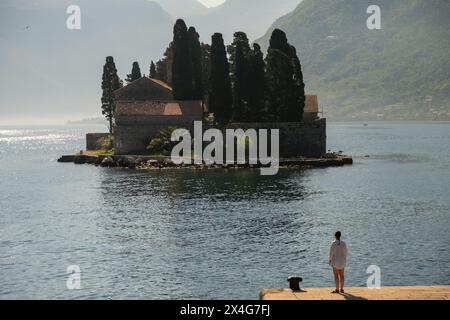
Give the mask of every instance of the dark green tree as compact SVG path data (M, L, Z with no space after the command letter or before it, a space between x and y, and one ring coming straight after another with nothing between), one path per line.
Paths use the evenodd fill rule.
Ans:
M178 19L175 24L173 32L173 51L172 78L173 95L175 100L192 100L192 70L191 57L189 47L189 42L188 31L185 23L182 19Z
M168 84L172 86L173 84L173 70L174 50L174 46L173 42L171 42L164 52L164 56L163 58L165 70L165 80L162 81L164 81Z
M281 51L290 56L291 54L291 47L288 42L287 36L286 36L285 32L279 29L274 29L271 35L270 42L269 41L270 47L270 49L276 49Z
M173 53L173 42L170 42L168 49L167 47L164 53L164 57L158 61L157 60L156 67L156 73L155 78L159 80L163 81L170 85L172 85L172 75Z
M156 71L155 78L162 81L167 82L167 76L166 61L163 59L161 59L157 61L156 66Z
M222 125L226 124L231 120L232 114L232 100L231 83L229 71L229 65L222 35L221 33L216 33L212 36L211 53L211 71L210 78L211 90L209 100L209 105L210 111L214 113L215 122Z
M156 67L153 61L151 61L149 73L149 77L151 78L155 78L156 76Z
M269 113L268 116L272 121L280 121L289 122L302 120L303 114L305 96L303 78L300 61L297 55L294 47L289 44L285 33L279 29L275 29L271 36L270 45L266 59L267 66L266 79L266 108Z
M249 120L250 113L248 106L248 62L247 58L250 51L249 42L247 36L244 32L235 32L233 43L229 46L228 51L230 55L230 63L231 73L230 75L232 83L233 93L233 121L238 122L245 122Z
M188 31L189 46L189 50L191 59L192 81L192 100L203 100L204 96L203 82L202 65L202 50L201 45L199 39L199 35L194 27L190 27Z
M294 71L294 84L297 102L297 106L293 109L288 111L292 117L293 121L301 121L303 118L304 109L305 105L305 86L304 82L302 69L299 57L298 56L295 47L291 45L292 59Z
M130 83L136 80L141 78L142 77L140 69L138 62L133 62L131 74L128 74L126 80L124 80L128 83Z
M123 86L122 82L118 76L116 67L112 56L108 56L106 59L106 62L103 69L102 84L102 96L101 100L102 104L102 114L105 116L109 123L109 130L111 134L113 132L114 110L115 103L114 102L114 91L122 87Z
M202 68L203 90L203 96L205 97L209 97L210 90L211 86L210 84L211 64L211 46L208 44L201 43L202 57Z
M291 62L291 58L281 50L269 48L266 60L267 65L266 74L266 109L267 113L263 116L265 121L280 122L287 122L291 121L287 110L292 110L296 105L296 97L294 88L293 73L293 66Z
M264 56L259 45L255 43L253 46L253 50L250 51L248 55L248 76L247 80L248 82L247 87L248 103L249 115L247 120L251 122L256 122L261 121L261 117L264 112L264 100L265 78L265 67Z

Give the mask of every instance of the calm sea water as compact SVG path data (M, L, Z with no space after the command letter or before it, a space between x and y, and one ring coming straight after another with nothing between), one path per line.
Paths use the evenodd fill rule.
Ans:
M334 231L341 230L349 248L347 275L348 286L365 286L367 277L366 268L373 264L381 267L382 285L411 285L450 284L450 123L368 123L330 123L328 131L329 148L354 155L355 165L342 168L315 169L302 171L284 170L274 177L260 177L259 171L197 172L187 170L142 172L120 169L99 168L87 165L60 164L55 161L62 154L72 153L84 147L84 133L104 128L85 127L25 128L0 127L0 298L157 299L197 298L256 299L261 287L287 287L286 278L292 274L303 276L305 287L332 286L333 282L327 262L327 253ZM68 290L66 269L70 264L81 267L81 290Z

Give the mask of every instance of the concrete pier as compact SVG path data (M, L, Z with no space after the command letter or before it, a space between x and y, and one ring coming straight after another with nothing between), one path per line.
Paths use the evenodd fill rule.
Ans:
M262 289L259 296L260 300L343 300L450 300L450 286L388 286L377 289L370 289L366 287L361 287L345 288L345 293L336 294L332 294L333 288L302 288L302 292L294 292L289 289Z

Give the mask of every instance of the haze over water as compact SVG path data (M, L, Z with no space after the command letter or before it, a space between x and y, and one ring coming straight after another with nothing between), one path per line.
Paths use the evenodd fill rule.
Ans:
M329 149L354 155L355 165L341 168L298 170L283 170L274 177L260 176L259 170L221 171L138 171L102 168L86 165L60 164L55 161L60 155L73 153L85 148L84 133L105 129L93 127L16 128L0 126L0 298L57 298L238 299L255 299L262 287L287 287L286 277L293 274L304 277L304 287L332 286L333 282L327 261L329 245L336 230L341 230L349 248L349 255L346 279L349 286L366 286L367 266L374 264L381 268L383 285L415 285L450 284L450 232L450 123L368 123L330 123L328 129ZM66 287L68 265L80 265L83 289L70 291Z

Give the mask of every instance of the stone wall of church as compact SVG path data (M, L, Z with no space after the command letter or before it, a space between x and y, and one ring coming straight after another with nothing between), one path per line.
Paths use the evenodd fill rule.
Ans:
M114 131L114 135L115 153L120 155L133 154L139 154L145 152L146 148L152 139L155 138L160 130L169 126L174 126L188 129L192 127L195 117L162 116L145 117L139 116L123 116L120 120L120 124L115 126Z
M234 123L221 130L225 132L226 129L280 129L280 156L285 158L300 157L318 157L323 156L326 152L326 119L320 119L312 122L290 123ZM188 129L192 131L194 118L166 116L162 116L143 119L142 117L133 117L121 118L120 125L116 126L114 130L115 144L115 150L116 154L137 154L145 152L146 147L153 138L157 136L159 130L168 126L175 126ZM203 124L203 131L213 126Z
M234 123L227 126L228 129L266 129L280 129L280 157L286 158L301 157L318 157L323 156L327 152L326 137L326 119L320 119L310 122L288 123Z

